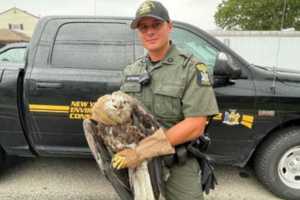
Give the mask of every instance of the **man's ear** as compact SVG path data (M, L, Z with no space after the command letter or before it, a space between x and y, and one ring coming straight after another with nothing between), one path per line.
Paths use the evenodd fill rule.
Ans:
M173 27L173 22L170 20L168 23L169 30L172 31Z

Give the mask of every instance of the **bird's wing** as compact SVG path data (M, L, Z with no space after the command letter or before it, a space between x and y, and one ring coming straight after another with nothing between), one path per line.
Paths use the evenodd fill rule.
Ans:
M86 118L83 122L83 127L86 138L89 146L93 155L96 160L98 165L101 170L101 171L109 181L122 200L133 200L133 195L129 184L127 172L123 170L114 170L111 166L111 157L103 142L101 142L101 137L100 139L97 135L97 127L91 120L87 119Z
M133 122L134 126L138 127L141 131L143 133L147 136L147 135L151 135L152 133L158 129L159 129L160 125L159 123L151 113L146 111L143 107L142 105L137 104L134 108L132 114Z
M106 172L104 172L109 166L105 163L110 163L111 157L108 152L105 146L99 137L96 136L97 130L96 125L90 120L84 120L83 123L83 127L86 139L92 153L103 174Z

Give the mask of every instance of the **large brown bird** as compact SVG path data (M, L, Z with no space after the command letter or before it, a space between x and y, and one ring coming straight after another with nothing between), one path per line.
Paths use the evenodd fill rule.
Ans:
M124 175L124 170L118 171L112 168L110 163L112 155L124 149L136 147L141 140L150 135L160 128L159 124L152 115L148 113L138 101L125 93L119 91L113 93L110 95L106 95L99 98L92 110L92 116L93 120L85 120L83 124L85 133L90 149L100 168L112 184L122 199L151 200L164 199L162 193L163 182L161 178L161 163L159 158L152 159L152 161L145 161L135 169L128 169L128 175L129 185ZM97 124L91 122L97 121Z

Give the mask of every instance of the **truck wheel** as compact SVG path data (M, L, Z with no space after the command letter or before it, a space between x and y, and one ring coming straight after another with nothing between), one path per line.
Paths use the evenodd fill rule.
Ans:
M259 146L255 159L255 171L258 178L267 188L275 194L282 198L287 199L300 199L300 127L292 127L279 131L269 138L263 143Z

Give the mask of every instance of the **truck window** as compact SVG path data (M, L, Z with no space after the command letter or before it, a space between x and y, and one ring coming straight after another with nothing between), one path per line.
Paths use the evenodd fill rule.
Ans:
M129 64L133 62L133 33L127 24L115 23L85 23L67 23L60 27L57 34L53 48L52 56L50 61L53 66L58 67L83 68L119 70Z
M218 50L213 47L200 37L191 32L187 30L175 27L172 33L172 39L178 48L184 51L185 52L191 53L197 58L208 66L210 72L214 71L213 70L218 52Z
M24 63L25 61L25 56L26 48L12 48L5 51L0 54L0 61L8 62L13 63Z

